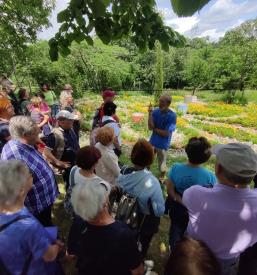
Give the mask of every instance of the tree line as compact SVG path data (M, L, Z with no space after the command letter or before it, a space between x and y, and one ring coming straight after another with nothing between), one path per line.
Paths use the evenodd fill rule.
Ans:
M112 42L108 45L103 44L99 38L93 37L94 43L91 47L85 40L80 43L73 42L70 47L70 53L67 57L60 56L57 61L52 62L49 56L49 45L47 41L39 41L31 44L24 49L21 55L11 62L3 57L0 62L2 73L7 73L14 79L18 86L36 86L46 82L55 89L60 90L65 83L72 83L79 94L88 89L99 91L108 87L118 90L146 90L150 92L163 87L169 89L190 89L194 93L198 90L205 89L234 91L239 90L243 92L245 88L255 89L257 85L257 20L251 20L226 33L224 37L217 42L212 42L207 38L201 38L187 39L183 47L169 47L169 51L163 51L157 42L152 50L140 51L136 45L129 39L122 39Z

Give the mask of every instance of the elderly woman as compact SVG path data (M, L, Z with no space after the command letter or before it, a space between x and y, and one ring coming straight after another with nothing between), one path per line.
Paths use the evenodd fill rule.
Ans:
M66 94L67 95L72 96L73 92L73 89L71 85L69 84L65 84L62 93L61 91L60 97L61 97Z
M3 147L11 138L9 131L9 121L14 115L14 109L10 101L6 98L0 98L0 155Z
M98 162L101 157L101 152L96 148L92 146L85 146L78 150L76 158L76 163L77 165L72 168L70 173L69 182L69 187L66 194L65 203L64 203L66 211L71 214L73 213L70 201L70 197L74 186L80 183L85 184L98 182L103 180L95 174L95 168Z
M118 186L122 188L124 192L125 192L132 196L137 198L143 222L140 231L139 239L142 246L142 257L146 256L149 245L154 234L158 231L158 227L160 222L160 216L164 215L165 204L162 191L158 179L148 170L150 167L154 159L154 150L151 144L144 139L140 139L134 146L131 153L131 160L133 164L133 167L127 167L123 168L117 182Z
M0 254L0 263L2 274L45 274L54 275L54 267L52 263L47 263L54 261L62 244L58 241L52 240L45 229L32 215L24 205L24 201L33 184L33 178L24 162L17 160L11 160L9 161L1 162L0 167Z
M66 110L76 115L76 120L75 118L73 126L74 132L75 132L78 139L79 139L80 124L81 114L80 112L74 109L74 103L72 95L67 93L62 93L60 96L60 109L62 110Z
M113 185L115 185L117 179L120 174L120 169L118 163L118 158L113 149L113 142L115 138L114 129L109 127L105 126L98 129L96 138L98 142L96 143L95 147L98 148L101 153L102 157L101 158L98 162L96 166L96 174L108 182Z
M168 180L166 181L168 196L167 202L167 206L169 206L169 213L171 220L171 224L169 236L169 240L170 248L173 249L178 241L182 238L186 230L188 223L188 212L186 208L182 203L183 194L186 190L192 186L197 185L208 187L213 187L217 180L214 174L210 171L202 166L202 164L206 163L211 156L211 145L208 140L204 137L193 137L189 139L188 143L185 148L188 159L187 163L175 163L170 169L168 176Z
M120 133L120 124L115 120L114 116L116 113L116 111L117 105L112 102L109 102L105 103L103 108L104 116L102 117L101 126L108 125L108 127L113 128L114 130L115 137L113 141L114 149L115 154L119 157L121 154L121 145L122 145Z
M111 188L109 184L102 182L91 184L79 184L74 187L71 199L75 213L86 221L85 227L80 236L80 245L77 264L78 270L78 274L103 275L107 274L118 275L137 275L144 274L143 266L141 262L141 258L138 250L134 233L128 228L128 226L119 221L115 221L109 213L109 196Z
M76 161L77 166L73 167L70 173L69 183L69 187L67 191L64 203L64 206L67 213L73 216L73 221L70 230L68 240L68 253L72 255L77 254L77 249L78 245L76 236L79 234L81 227L84 223L79 217L75 216L70 200L73 188L78 184L93 184L105 181L99 177L95 173L95 168L98 162L101 157L100 151L96 148L92 146L86 146L78 150L77 154Z
M33 121L29 116L16 116L11 118L9 128L12 139L4 145L1 156L1 160L5 160L16 159L21 160L27 164L33 177L33 186L32 188L26 197L25 204L31 213L45 226L52 226L51 214L52 206L59 193L55 178L52 169L35 147L35 144L39 141L38 135L40 131L35 121Z

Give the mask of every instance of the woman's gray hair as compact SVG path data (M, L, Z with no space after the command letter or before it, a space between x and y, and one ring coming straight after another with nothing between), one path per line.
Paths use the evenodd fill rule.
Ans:
M73 206L74 212L86 221L94 220L98 215L103 208L106 201L110 193L111 188L109 184L103 181L99 181L99 183L88 183L78 184L73 188L71 198L71 202Z
M61 92L59 100L62 108L64 108L68 106L68 99L72 97L71 94L70 94L65 90Z
M36 122L30 117L26 116L15 116L10 119L9 128L10 133L12 138L15 139L23 138L25 136L33 134L38 127Z
M29 173L30 173L28 168L25 163L19 160L9 160L7 161L1 161L0 164L0 206L9 206L16 202L18 196L21 190L25 185L28 180Z

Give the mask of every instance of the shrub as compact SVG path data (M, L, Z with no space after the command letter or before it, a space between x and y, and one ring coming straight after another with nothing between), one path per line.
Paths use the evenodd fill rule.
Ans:
M232 104L247 105L248 103L248 102L247 98L243 95L238 95L236 92L236 90L230 90L229 92L228 90L222 98L222 101L228 104Z

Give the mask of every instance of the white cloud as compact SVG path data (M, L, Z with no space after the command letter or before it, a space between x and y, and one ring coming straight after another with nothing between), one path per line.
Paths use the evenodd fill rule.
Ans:
M197 24L199 22L199 18L196 17L198 16L194 16L190 17L185 17L170 19L165 21L167 25L174 27L175 30L182 34L193 29Z
M209 7L204 9L198 13L195 13L192 17L182 18L178 18L173 12L169 13L166 9L162 9L165 19L165 23L173 28L177 31L187 36L192 37L202 37L209 36L211 40L217 40L224 35L226 31L235 27L239 25L243 22L248 19L252 19L256 18L257 12L257 0L244 0L240 2L233 0L217 0Z
M197 36L200 37L211 37L209 38L213 41L218 41L219 39L220 38L224 36L225 32L225 31L222 32L221 30L220 32L215 29L209 29L211 30L207 30L202 33L199 35Z

